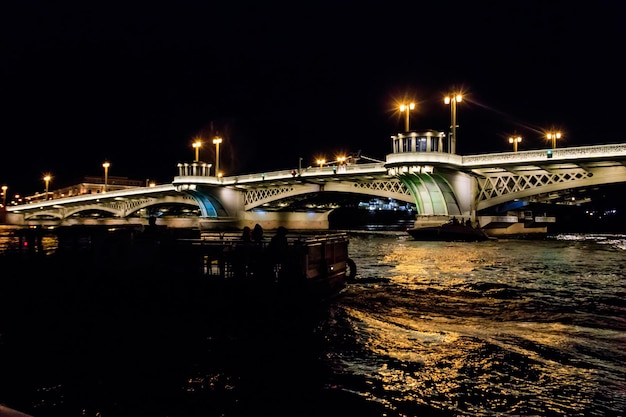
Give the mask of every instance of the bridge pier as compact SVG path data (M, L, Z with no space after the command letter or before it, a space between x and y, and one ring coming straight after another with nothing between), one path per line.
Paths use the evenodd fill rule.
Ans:
M281 226L285 227L290 230L329 230L329 215L331 210L324 212L265 212L257 211L245 212L244 217L244 221L246 225L259 223L265 229L274 230Z
M330 211L324 212L278 212L256 211L249 212L244 212L242 216L238 218L222 219L213 219L205 218L199 220L200 230L208 230L241 229L246 226L252 227L257 223L266 230L275 230L281 226L285 227L290 230L329 230L329 218Z

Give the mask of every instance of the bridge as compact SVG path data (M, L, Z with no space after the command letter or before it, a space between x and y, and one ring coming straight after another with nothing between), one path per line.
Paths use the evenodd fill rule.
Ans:
M395 199L416 205L418 214L416 226L440 223L452 217L471 219L475 225L485 228L507 228L516 224L542 226L555 220L551 218L535 217L521 221L516 215L485 215L495 208L514 203L518 208L532 202L546 202L561 198L570 190L615 183L626 183L626 143L462 156L444 151L441 145L442 132L427 131L393 135L393 152L387 155L385 161L345 164L222 177L210 176L210 164L202 162L179 163L177 174L170 184L64 197L6 207L6 223L20 225L122 224L146 224L159 208L167 205L192 208L166 221L171 227L199 227L203 229L237 228L257 223L268 229L274 229L281 225L294 229L327 229L329 215L336 206L298 206L293 203L312 195L354 195Z

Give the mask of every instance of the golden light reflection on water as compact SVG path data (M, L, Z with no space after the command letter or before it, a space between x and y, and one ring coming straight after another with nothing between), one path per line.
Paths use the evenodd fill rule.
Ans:
M492 246L459 244L418 245L419 242L407 242L407 245L399 245L392 247L390 252L384 256L383 262L395 265L394 273L391 277L394 281L409 283L416 285L437 281L444 276L447 284L451 285L462 282L469 276L474 276L478 268L485 268L498 264L499 255Z
M626 385L623 354L624 327L610 317L600 317L601 297L615 297L608 286L619 286L624 253L604 252L557 242L503 242L483 244L456 244L401 241L385 245L379 259L374 252L367 254L367 263L384 265L385 280L351 290L342 303L364 351L352 357L343 356L348 369L380 386L390 404L415 404L441 411L453 411L454 415L584 415L602 398L609 410L626 404L626 397L617 393ZM582 303L595 307L586 312ZM601 328L609 324L617 329Z
M572 395L584 403L597 392L597 376L594 371L581 369L577 363L560 354L576 343L567 333L574 331L570 326L535 323L502 323L479 319L470 319L460 325L455 319L437 318L377 317L351 308L350 316L359 323L358 328L365 345L375 356L385 358L376 369L370 369L356 357L350 368L355 374L366 373L378 380L384 390L403 400L436 407L442 410L453 409L471 411L460 405L465 397L480 394L482 404L471 406L475 410L464 415L480 415L495 408L509 409L514 406L539 409L550 407L563 410L571 407ZM565 390L568 394L554 395ZM530 398L539 398L536 404Z
M39 241L32 239L20 238L16 233L21 227L1 225L0 228L0 253L11 252L26 252L48 254L54 253L58 248L58 238L52 234L42 234Z

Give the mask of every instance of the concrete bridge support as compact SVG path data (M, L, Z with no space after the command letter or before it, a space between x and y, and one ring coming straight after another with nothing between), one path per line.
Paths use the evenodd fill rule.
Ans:
M264 212L256 211L246 212L243 221L247 225L251 227L258 223L265 229L273 230L281 226L285 227L290 230L327 230L329 227L329 215L332 210L324 212Z
M274 230L281 226L285 227L290 230L327 230L329 227L329 217L330 211L324 212L278 212L256 211L243 212L241 217L221 218L200 218L198 222L201 230L213 230L242 229L246 226L252 227L258 224L266 230Z
M476 179L462 172L441 169L438 173L428 172L418 172L406 173L399 175L400 179L411 192L414 197L418 211L415 226L420 227L438 225L454 217L458 218L471 219L474 223L476 219L476 207L472 205L477 188Z
M331 211L321 212L281 212L257 210L245 210L245 193L232 188L199 187L193 190L186 190L199 204L202 216L198 221L199 227L203 230L241 229L246 226L253 227L256 223L268 230L276 230L280 225L291 230L325 230L329 228L329 222L328 218Z

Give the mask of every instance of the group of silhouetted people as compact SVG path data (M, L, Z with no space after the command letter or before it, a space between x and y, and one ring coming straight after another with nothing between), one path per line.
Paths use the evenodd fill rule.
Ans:
M246 226L243 228L241 238L235 247L235 256L233 260L234 275L240 277L253 275L275 279L278 273L277 268L279 269L287 260L289 245L287 237L288 230L282 226L278 227L274 236L270 239L269 243L265 245L263 228L257 223L253 228Z
M462 218L460 222L456 217L457 216L453 216L450 222L454 225L463 225L467 227L473 227L472 223L470 218L469 217L466 221Z

